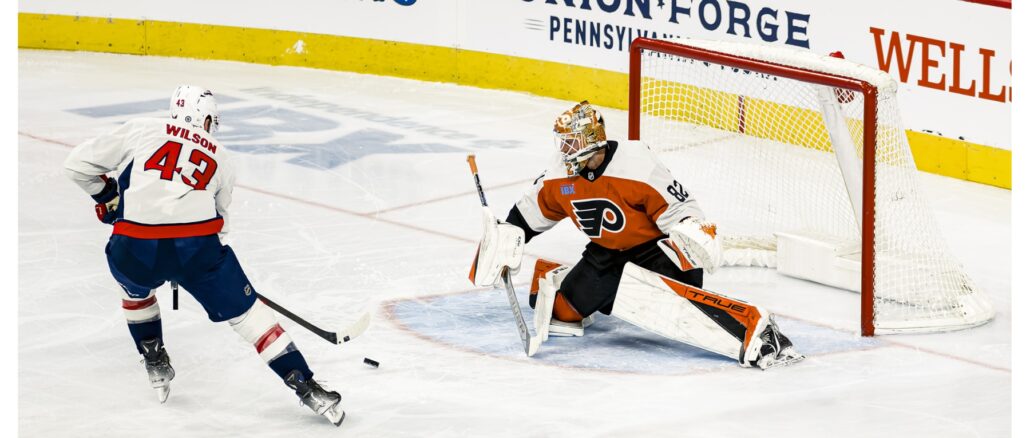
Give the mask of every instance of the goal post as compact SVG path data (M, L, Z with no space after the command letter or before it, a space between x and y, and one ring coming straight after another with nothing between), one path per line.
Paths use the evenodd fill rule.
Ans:
M896 83L886 73L846 60L786 47L722 41L635 39L630 48L628 139L646 141L684 181L684 186L696 196L706 214L720 226L731 265L776 267L781 273L861 293L861 334L946 331L981 325L994 317L993 307L948 252L932 214L918 190L917 174L897 108Z

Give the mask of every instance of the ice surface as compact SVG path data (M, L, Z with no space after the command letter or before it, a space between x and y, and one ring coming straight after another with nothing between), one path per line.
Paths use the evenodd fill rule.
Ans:
M540 363L563 367L637 374L679 375L718 370L736 366L736 362L725 357L661 337L622 321L599 314L595 315L595 323L587 328L590 338L551 337L530 360L519 343L497 343L496 339L511 338L516 331L506 300L498 300L498 292L477 290L458 294L440 295L418 299L406 299L385 303L385 312L402 327L421 337L455 348L528 363ZM791 334L792 343L806 346L805 355L823 355L878 347L883 344L879 339L856 337L851 333L788 318L778 318L777 322L783 332ZM523 302L523 315L532 315L530 307ZM526 295L529 288L517 288L520 297Z
M443 436L930 436L1004 436L1010 433L1011 374L1010 191L924 174L921 181L950 246L997 308L996 320L983 327L957 333L858 338L858 296L754 268L727 268L706 279L706 287L757 303L780 315L782 328L810 358L796 366L762 372L663 339L604 316L581 338L552 338L533 359L523 357L503 292L470 287L466 276L479 232L478 204L464 157L475 153L493 212L502 217L550 156L552 118L571 103L524 94L318 70L179 59L22 50L19 54L19 423L24 436ZM73 145L139 115L163 116L169 93L182 82L210 87L220 99L223 129L216 135L232 150L240 173L232 210L232 243L256 289L319 324L345 324L368 308L376 311L372 327L359 339L341 346L330 345L290 322L283 322L322 381L341 392L348 415L340 431L308 411L226 324L211 324L197 303L184 294L179 311L172 311L167 287L159 293L166 340L177 374L169 402L158 405L130 340L102 251L110 229L95 220L90 199L63 177L61 163ZM531 242L518 282L521 301L534 257L574 263L587 239L566 222ZM626 112L605 110L611 138L625 137ZM365 356L381 361L379 370L361 364Z

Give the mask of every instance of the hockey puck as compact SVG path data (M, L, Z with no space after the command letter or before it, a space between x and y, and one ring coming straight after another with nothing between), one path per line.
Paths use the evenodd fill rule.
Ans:
M379 368L379 362L372 359L366 357L363 361L364 363L365 364L375 368Z

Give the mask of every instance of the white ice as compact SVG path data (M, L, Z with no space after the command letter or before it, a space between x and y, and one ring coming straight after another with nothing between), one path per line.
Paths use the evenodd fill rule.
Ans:
M1005 436L1010 434L1011 374L1010 191L927 174L920 179L951 248L996 306L997 318L986 326L956 333L859 338L859 295L785 278L758 268L730 268L706 279L706 286L760 304L783 317L781 326L809 358L796 366L762 372L662 339L603 316L584 338L551 339L532 360L522 355L503 292L472 288L466 278L479 230L479 208L464 158L475 151L489 203L501 218L550 157L552 119L571 103L518 93L355 74L210 61L27 50L19 51L19 424L24 436L537 436ZM342 346L330 345L290 322L283 322L321 381L341 392L348 415L340 431L309 412L226 324L210 324L199 305L184 293L175 312L167 288L159 291L165 337L177 373L168 403L159 405L129 337L103 251L109 229L95 220L91 200L63 176L61 163L72 146L137 115L163 116L169 93L181 82L209 86L222 100L222 139L235 153L240 175L232 209L233 245L256 288L318 324L343 326L366 309L374 311L373 325L363 337ZM566 222L531 242L518 282L521 300L536 256L574 263L587 239ZM626 112L606 109L611 138L625 137ZM379 370L362 365L363 356L381 361Z

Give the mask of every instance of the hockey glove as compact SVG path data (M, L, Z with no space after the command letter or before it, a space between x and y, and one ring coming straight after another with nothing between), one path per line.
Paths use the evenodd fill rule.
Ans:
M469 277L470 281L477 286L489 286L499 284L501 272L504 267L508 267L511 274L516 274L520 269L525 241L524 231L517 226L498 221L487 207L483 207L483 216L484 232L475 257Z
M722 264L722 257L721 240L716 232L716 224L695 218L687 218L672 228L669 234L669 238L659 241L658 245L673 262L683 271L699 268L703 268L705 272L711 274Z
M105 186L100 192L91 196L96 203L95 207L95 211L99 220L104 223L109 224L114 222L119 205L120 199L117 181L111 178L103 177L105 181Z

